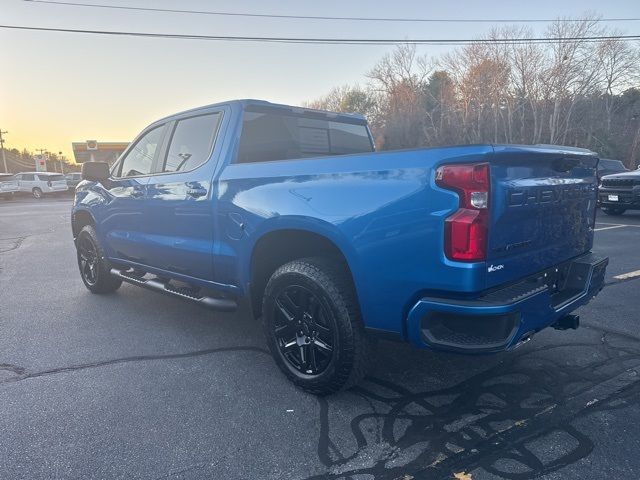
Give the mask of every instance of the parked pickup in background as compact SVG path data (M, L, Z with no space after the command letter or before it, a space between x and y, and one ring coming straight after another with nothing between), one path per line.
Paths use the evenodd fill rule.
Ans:
M602 177L599 189L599 202L604 212L610 215L621 215L627 210L640 210L640 170L636 170L622 173L609 175Z
M624 165L622 161L618 160L600 158L598 164L597 171L598 179L601 180L604 176L613 174L626 172L629 171Z
M410 342L417 347L474 354L512 350L546 327L577 328L579 318L570 312L590 301L602 288L608 259L592 252L597 188L597 156L589 151L567 147L482 145L376 152L365 119L358 115L327 112L244 99L208 106L164 118L146 128L112 167L94 161L83 164L83 181L77 186L72 215L72 228L82 280L92 293L114 292L124 281L220 310L233 310L244 299L263 324L267 342L279 367L299 387L317 394L336 392L361 380L370 362L371 339L378 337Z

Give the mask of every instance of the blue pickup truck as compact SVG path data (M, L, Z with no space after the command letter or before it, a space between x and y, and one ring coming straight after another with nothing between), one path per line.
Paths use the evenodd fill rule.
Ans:
M547 146L476 145L377 152L365 119L359 115L327 112L254 100L238 100L202 107L165 118L145 128L110 169L106 163L91 162L83 164L83 179L76 190L71 220L82 281L92 293L114 292L124 281L215 309L230 311L244 301L262 321L267 341L278 366L294 384L311 393L326 394L354 385L364 375L370 362L372 338L380 337L410 342L417 347L474 354L515 349L545 327L577 328L579 317L571 312L590 301L602 288L608 259L592 253L597 189L597 155L583 149Z

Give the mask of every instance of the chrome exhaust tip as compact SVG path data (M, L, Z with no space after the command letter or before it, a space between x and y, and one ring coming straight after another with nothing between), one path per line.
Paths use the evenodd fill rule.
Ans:
M513 349L517 348L527 343L531 340L533 336L536 332L534 331L529 331L522 335L518 341L513 347Z

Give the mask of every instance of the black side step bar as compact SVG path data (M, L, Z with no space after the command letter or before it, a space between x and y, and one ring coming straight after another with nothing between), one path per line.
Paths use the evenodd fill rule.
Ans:
M237 309L237 302L232 299L216 298L195 293L185 288L176 287L170 284L155 278L146 279L113 267L110 271L111 275L115 276L126 282L152 290L196 303L210 309L221 311L233 311Z

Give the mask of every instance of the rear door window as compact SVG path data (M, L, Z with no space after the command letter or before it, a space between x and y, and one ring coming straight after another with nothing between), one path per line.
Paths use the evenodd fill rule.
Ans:
M315 115L308 116L268 111L245 111L237 162L242 163L256 162L358 153L373 152L373 147L366 124L356 121L352 123L319 118Z
M35 178L34 174L22 174L22 176L21 180L26 181L34 181L35 179Z
M162 172L180 172L193 170L207 161L211 153L215 137L221 118L221 113L214 113L182 119L176 122L164 162Z

